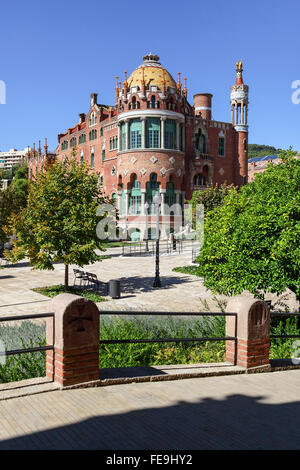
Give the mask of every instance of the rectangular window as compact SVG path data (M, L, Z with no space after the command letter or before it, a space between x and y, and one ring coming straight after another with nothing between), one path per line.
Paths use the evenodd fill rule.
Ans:
M146 122L146 126L147 132L146 131L147 140L146 144L147 148L160 148L160 119L156 118L147 118Z
M103 149L102 152L102 164L104 162L105 158L105 149Z
M94 168L94 153L91 153L91 168Z
M131 131L130 136L130 148L141 148L141 133L138 131Z
M130 197L129 206L129 214L140 214L141 212L141 196L132 196Z
M220 156L224 156L225 154L225 139L223 137L219 137L218 142L218 155Z

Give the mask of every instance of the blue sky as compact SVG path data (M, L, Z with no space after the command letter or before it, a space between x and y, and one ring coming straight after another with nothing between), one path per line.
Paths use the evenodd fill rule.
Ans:
M2 3L0 14L0 79L6 83L6 104L0 104L0 149L23 148L47 136L50 150L57 146L57 134L78 123L78 114L89 110L90 92L98 92L98 103L114 104L115 75L124 80L124 69L130 74L142 61L142 56L150 51L160 56L161 62L176 79L178 70L187 77L188 95L191 104L195 93L208 92L213 94L213 119L230 122L229 92L235 78L235 62L242 59L244 63L244 82L250 85L249 126L249 142L272 145L283 148L291 146L300 151L300 106L292 103L292 82L300 79L299 55L300 45L299 27L300 11L299 0L255 0L244 2L217 0L211 3L203 0L134 2L90 0L86 2L76 0L28 1L13 1Z

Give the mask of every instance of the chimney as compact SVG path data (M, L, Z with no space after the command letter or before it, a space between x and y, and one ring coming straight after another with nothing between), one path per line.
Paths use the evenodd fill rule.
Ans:
M199 115L201 113L203 119L211 120L212 108L212 97L213 95L209 93L200 93L194 95L194 99L195 115Z
M80 113L79 116L80 121L79 121L81 125L84 121L85 123L86 114L84 113Z
M96 93L91 93L91 106L96 105L97 103L97 98L98 94Z

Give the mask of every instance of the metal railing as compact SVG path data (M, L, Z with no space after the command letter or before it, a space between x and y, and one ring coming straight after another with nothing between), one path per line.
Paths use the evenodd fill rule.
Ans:
M194 316L200 317L207 316L235 316L235 336L214 337L172 338L138 339L100 340L100 344L119 344L142 343L167 343L171 342L175 343L190 342L222 341L235 341L234 356L234 365L236 365L237 359L237 313L203 312L152 312L119 311L99 311L100 317L103 315L116 315L121 316L123 315L132 316Z
M294 313L274 312L270 312L270 314L271 320L273 316L273 318L280 317L284 319L291 318L295 318L300 317L300 313ZM271 335L270 333L270 339L277 339L296 338L300 338L300 333L297 335Z
M44 346L40 346L29 348L16 349L12 350L0 351L0 356L8 356L21 354L26 353L39 352L51 350L54 351L54 344L55 340L54 335L55 330L54 327L54 313L40 313L42 314L26 315L14 316L0 317L0 323L7 322L25 320L45 318L53 318L53 337L51 345Z
M156 242L153 240L148 240L148 250L146 250L146 242L140 242L136 243L136 242L131 245L122 245L122 256L139 256L148 254L154 256L156 251ZM175 252L179 254L182 253L183 248L182 247L182 240L178 240L174 243L170 241L166 240L159 241L160 254L164 254L164 253L169 255Z

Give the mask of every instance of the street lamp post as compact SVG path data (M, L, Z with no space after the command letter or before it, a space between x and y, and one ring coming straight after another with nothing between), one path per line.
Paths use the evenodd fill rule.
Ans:
M154 205L155 203L157 217L156 222L156 264L155 277L153 287L161 287L161 283L159 275L159 219L160 207L162 200L161 196L160 195L157 191L153 199Z
M146 222L146 249L147 253L149 251L148 244L148 213L149 203L146 201L144 205L145 210Z

